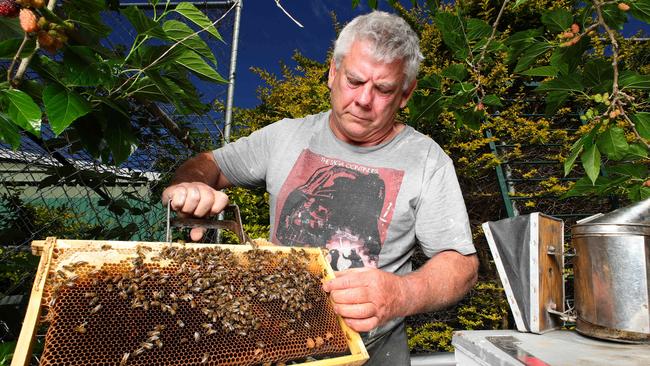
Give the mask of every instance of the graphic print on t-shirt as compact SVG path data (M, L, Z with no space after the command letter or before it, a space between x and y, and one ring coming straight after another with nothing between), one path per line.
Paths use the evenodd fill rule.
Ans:
M387 168L379 168L364 166L316 154L306 148L298 158L278 195L276 207L276 216L274 240L288 246L314 246L327 248L329 252L328 259L335 271L349 268L369 266L377 267L378 256L385 239L394 210L396 198L403 178L403 171Z

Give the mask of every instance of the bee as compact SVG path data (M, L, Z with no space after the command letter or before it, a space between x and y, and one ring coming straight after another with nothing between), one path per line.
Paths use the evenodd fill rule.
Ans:
M114 289L113 285L109 283L109 284L106 285L106 291L109 292L113 292Z
M154 347L154 344L152 343L146 342L142 342L140 345L141 347L145 349L150 350Z
M130 355L127 351L127 353L124 353L122 358L120 362L120 366L125 366L129 358L129 354Z
M99 297L95 296L94 298L89 301L89 306L93 307L93 306L97 305L99 301Z
M325 336L325 340L329 341L329 340L333 338L333 334L332 333L328 331L329 332L326 332Z
M154 342L158 348L162 348L163 344L163 343L160 339L156 339Z
M198 342L200 339L200 333L198 332L194 332L194 336L193 334L195 342Z
M305 321L304 326L306 329L311 329L311 325L307 322L306 323Z
M77 332L83 334L87 332L86 326L87 324L87 322L85 322L74 328L75 332Z
M185 326L184 322L180 319L178 319L176 323L177 323L178 327L182 328L183 327Z
M258 349L255 349L254 354L255 357L261 357L261 356L263 352L264 351L260 348L256 348Z
M79 261L72 263L72 266L76 267L84 265L86 265L89 263L86 261Z
M215 329L211 328L209 328L208 330L207 328L206 335L211 335L217 333L217 331Z
M202 358L201 361L202 364L207 363L208 360L210 355L207 351L206 353L204 353Z
M108 250L112 249L112 246L108 244L105 244L101 246L101 249L104 250Z
M85 292L84 295L85 298L95 297L97 296L96 292Z
M145 349L142 347L140 347L134 351L133 354L134 358L136 356L138 356L145 352Z
M184 337L182 338L180 338L179 343L181 344L186 343L188 342L188 338Z
M288 336L289 336L295 333L295 330L293 329L291 329L287 331L286 334Z
M315 343L314 338L313 340L310 336L308 339L307 337L306 344L307 348L312 349L314 348L316 344Z
M96 313L102 308L102 304L99 304L95 306L90 312L90 314L92 314Z

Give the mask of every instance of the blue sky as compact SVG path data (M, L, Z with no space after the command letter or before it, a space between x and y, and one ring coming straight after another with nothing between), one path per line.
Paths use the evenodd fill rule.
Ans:
M256 97L256 87L262 83L260 78L250 71L250 67L260 67L277 75L280 74L280 62L292 64L291 56L295 50L299 50L303 55L321 62L325 60L327 52L334 40L335 33L330 12L335 11L339 23L344 24L356 16L368 12L367 1L363 0L357 8L352 9L352 0L281 0L282 7L305 27L301 29L277 7L275 0L244 0L241 23L238 62L234 104L238 107L248 108L256 106L259 102ZM634 34L642 25L650 34L650 26L632 19L623 33L627 36ZM229 62L229 53L219 65L220 72L226 78ZM386 0L379 0L379 7L383 10L389 10ZM230 34L223 34L230 45ZM403 0L403 4L409 4L411 0ZM229 44L226 52L230 52Z

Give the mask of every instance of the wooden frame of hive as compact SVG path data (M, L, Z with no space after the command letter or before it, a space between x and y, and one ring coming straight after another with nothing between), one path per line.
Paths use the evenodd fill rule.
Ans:
M28 307L12 361L12 366L28 365L31 356L33 343L38 326L41 320L44 298L44 293L50 273L56 271L56 250L73 248L95 250L105 245L109 245L116 248L135 251L138 246L161 247L167 245L182 245L177 243L124 241L67 240L50 237L43 241L32 241L32 253L41 256L31 293ZM345 336L350 354L342 356L302 363L305 365L316 366L361 365L367 361L369 357L359 334L348 327L339 315L337 316L338 324ZM329 264L325 259L320 248L293 248L297 249L302 249L311 254L316 254L317 264L323 271L325 279L334 279L334 273ZM237 253L246 252L253 248L249 245L205 244L193 244L181 244L188 248L199 248L209 246L219 247ZM275 252L289 252L292 248L280 246L264 246L263 249ZM102 264L110 262L98 256L91 260L97 262L89 264Z

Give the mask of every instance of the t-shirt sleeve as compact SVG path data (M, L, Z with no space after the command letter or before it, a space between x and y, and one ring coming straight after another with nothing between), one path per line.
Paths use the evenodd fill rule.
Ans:
M442 153L443 157L442 164L430 168L426 174L421 198L416 210L416 237L422 247L424 253L430 257L442 251L449 250L454 250L464 255L476 252L472 239L471 231L467 212L455 171L451 159Z
M273 134L271 125L254 132L248 136L239 139L213 151L214 158L225 177L235 186L249 187L254 187L263 185L266 178L267 168L269 160L271 140Z

